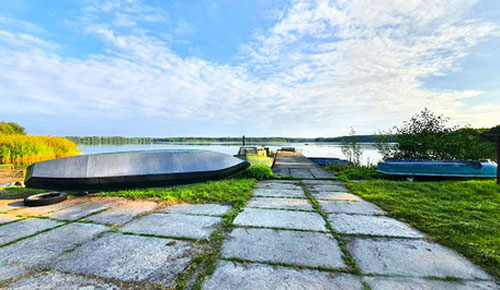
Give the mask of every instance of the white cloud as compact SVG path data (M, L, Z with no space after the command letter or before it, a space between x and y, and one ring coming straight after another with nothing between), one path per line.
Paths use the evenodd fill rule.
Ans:
M168 44L150 32L118 32L115 27L139 25L135 20L148 21L160 14L149 6L131 1L108 1L89 4L86 31L101 37L111 53L107 55L95 55L86 59L65 58L44 50L44 41L27 35L0 31L0 38L27 44L13 48L0 48L0 97L5 105L0 111L14 107L38 113L76 115L86 114L102 118L147 118L206 121L208 125L220 122L221 136L226 130L223 126L250 126L263 135L321 136L343 134L353 125L359 133L369 133L390 127L425 107L475 126L489 126L498 122L499 101L471 105L466 101L481 95L480 90L440 91L424 88L421 78L445 74L456 68L456 63L484 38L499 36L499 25L472 18L466 14L475 1L461 0L438 1L426 0L356 0L326 1L294 1L286 11L274 13L275 25L269 30L256 34L255 41L241 46L244 63L238 66L222 65L198 58L182 58L169 49ZM114 23L107 23L96 16L103 12L115 15ZM158 21L166 20L159 15Z

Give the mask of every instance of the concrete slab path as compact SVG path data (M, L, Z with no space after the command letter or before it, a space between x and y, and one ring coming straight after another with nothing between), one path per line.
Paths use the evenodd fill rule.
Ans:
M402 222L386 216L384 211L347 190L342 182L331 180L306 179L302 180L272 180L259 183L254 190L255 195L234 220L229 232L217 243L215 271L205 278L202 288L207 289L498 289L499 285L484 271L454 251L428 240L424 235ZM231 211L232 206L220 204L192 205L185 204L169 206L152 201L135 201L117 198L79 197L48 207L24 208L21 201L0 201L0 289L140 289L168 288L176 286L176 279L182 280L189 266L206 253L211 235L220 227L225 214Z

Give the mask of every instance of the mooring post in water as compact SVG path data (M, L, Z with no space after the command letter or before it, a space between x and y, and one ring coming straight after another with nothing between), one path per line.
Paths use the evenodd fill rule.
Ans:
M500 133L497 137L497 184L499 184L500 186Z
M246 146L246 138L244 134L242 137L242 142L243 146Z

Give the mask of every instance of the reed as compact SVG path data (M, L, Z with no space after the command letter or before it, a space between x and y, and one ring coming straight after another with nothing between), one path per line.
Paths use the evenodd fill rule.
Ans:
M42 136L20 135L12 135L0 134L0 163L29 163L63 157L76 155L80 153L77 148L77 146L67 138L59 137Z

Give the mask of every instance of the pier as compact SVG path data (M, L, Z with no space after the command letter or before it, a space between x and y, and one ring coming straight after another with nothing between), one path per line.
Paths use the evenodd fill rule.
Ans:
M273 172L276 176L297 178L300 179L330 179L336 177L333 173L324 169L311 161L306 157L299 152L290 150L282 149L277 151L274 163L272 168Z

